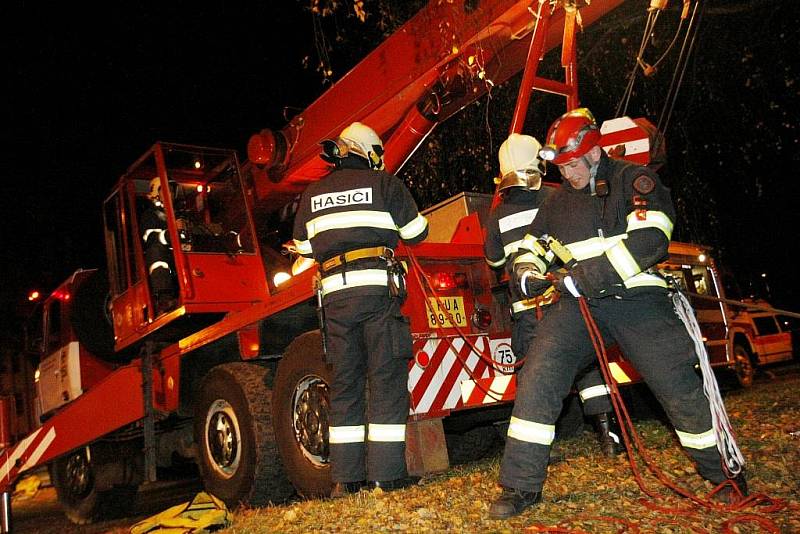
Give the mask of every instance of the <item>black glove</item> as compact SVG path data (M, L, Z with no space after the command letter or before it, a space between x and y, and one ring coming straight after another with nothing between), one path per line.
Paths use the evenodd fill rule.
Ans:
M602 298L614 295L620 295L624 293L626 287L622 284L618 284L610 287L605 286L600 271L591 269L590 265L578 263L566 273L560 285L565 288L574 295L575 293L568 289L571 283L579 295L591 298Z
M514 269L515 282L524 296L530 298L542 294L546 289L552 285L551 281L544 277L534 265L530 263L519 263Z
M225 252L229 254L235 254L244 250L240 241L240 235L233 231L231 231L226 234L220 235Z
M569 271L560 269L556 271L548 273L548 276L557 290L563 294L568 293L576 297L582 296L582 292L578 285L578 283Z

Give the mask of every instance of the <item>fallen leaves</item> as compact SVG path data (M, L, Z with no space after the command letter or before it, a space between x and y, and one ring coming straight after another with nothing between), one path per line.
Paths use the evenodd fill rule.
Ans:
M701 509L666 514L641 504L646 497L638 487L625 456L611 460L599 454L592 433L559 442L558 449L566 457L564 462L550 466L543 502L520 516L504 521L488 519L488 506L499 495L498 478L501 449L482 461L457 467L443 474L426 478L423 485L392 492L366 491L334 501L314 500L296 502L289 505L254 509L236 515L236 523L226 531L233 533L281 532L287 533L360 532L522 532L535 524L541 526L526 531L535 532L554 526L594 533L630 532L687 533L735 532L746 534L768 531L760 521L772 521L781 532L800 532L800 501L796 493L800 484L800 452L794 435L800 415L797 392L800 387L800 373L765 383L758 383L749 389L731 392L725 400L730 414L737 414L733 429L746 460L751 493L761 493L785 501L786 506L776 513L765 513L757 507L735 512ZM676 483L692 491L706 494L713 488L698 476L694 467L679 448L670 429L657 420L645 420L636 424L654 462ZM689 501L667 490L651 475L644 474L646 486L660 496L656 503L662 507L690 510ZM733 521L745 513L760 519Z

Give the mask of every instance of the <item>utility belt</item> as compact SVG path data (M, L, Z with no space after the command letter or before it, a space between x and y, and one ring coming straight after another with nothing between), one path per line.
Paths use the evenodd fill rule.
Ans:
M405 276L406 272L402 263L395 258L393 250L388 247L379 246L358 249L340 254L322 262L319 269L320 279L318 286L322 296L343 289L364 286L388 286L389 296L405 298L406 294ZM349 264L357 260L379 259L386 263L378 268L372 268L365 265L357 268L348 268Z
M551 285L543 294L527 299L514 302L511 307L514 314L522 312L531 309L537 309L537 317L540 317L542 308L558 301L560 297L560 293Z
M358 249L346 252L330 258L322 263L319 270L323 274L329 273L338 267L343 266L346 268L347 263L359 260L374 258L379 258L385 260L395 257L393 251L390 247L377 246Z

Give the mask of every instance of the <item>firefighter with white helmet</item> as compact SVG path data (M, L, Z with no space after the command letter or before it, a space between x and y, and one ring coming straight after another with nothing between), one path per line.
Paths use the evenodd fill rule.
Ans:
M541 145L534 137L513 132L501 145L498 154L500 166L500 179L498 188L501 192L512 187L523 187L531 191L540 191L542 176L544 172L544 166L538 155Z
M359 122L354 122L345 128L335 140L327 139L321 142L323 148L322 159L338 168L350 155L361 159L349 161L362 161L367 163L370 170L384 170L383 155L384 151L381 139L373 129Z
M405 426L409 411L408 362L412 355L412 340L408 321L399 311L405 296L404 271L401 263L394 258L393 251L399 240L412 244L423 240L428 234L427 220L421 215L409 191L399 179L383 170L383 145L375 130L357 121L345 128L336 140L324 140L322 158L333 166L332 172L321 181L311 184L302 195L295 220L293 235L297 253L317 261L319 266L318 293L324 312L321 317L327 362L332 365L329 431L331 473L334 486L330 496L337 497L358 491L367 484L387 490L398 489L414 482L408 475L405 460ZM369 402L364 398L368 382Z
M492 518L508 518L541 501L549 452L554 435L554 424L577 371L587 366L596 356L577 298L584 297L606 343L616 342L661 403L676 430L679 441L695 463L699 474L716 485L729 480L721 462L709 404L694 368L697 360L693 341L675 311L666 282L654 266L666 257L676 214L668 190L653 171L645 167L609 158L599 145L601 135L589 110L577 110L564 114L552 124L540 155L558 166L565 182L540 210L523 241L513 265L522 294L532 295L553 282L545 274L560 264L569 271L554 278L562 296L543 317L530 346L526 362L517 378L517 392L500 472L501 496L489 507ZM733 490L727 485L717 495L724 500L733 500ZM734 480L745 495L747 490L743 471Z
M501 201L489 215L484 250L487 263L492 267L498 269L505 267L509 272L509 279L514 280L510 268L523 239L541 206L552 195L553 189L542 186L543 163L538 156L542 145L532 136L512 133L499 148L500 177L497 181ZM611 457L623 451L621 436L614 418L607 387L597 366L592 365L580 374L575 382L584 413L591 418L603 453ZM529 297L522 295L517 285L512 282L509 286L512 320L512 350L520 362L524 358L538 322L558 294L552 285L545 287L537 294Z

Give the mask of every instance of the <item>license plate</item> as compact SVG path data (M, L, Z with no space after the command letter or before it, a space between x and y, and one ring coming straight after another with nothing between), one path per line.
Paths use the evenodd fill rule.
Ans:
M429 327L434 328L450 328L454 326L451 320L455 321L455 325L462 327L466 326L466 316L463 297L458 296L456 297L441 297L438 299L431 297L428 298L428 317Z

